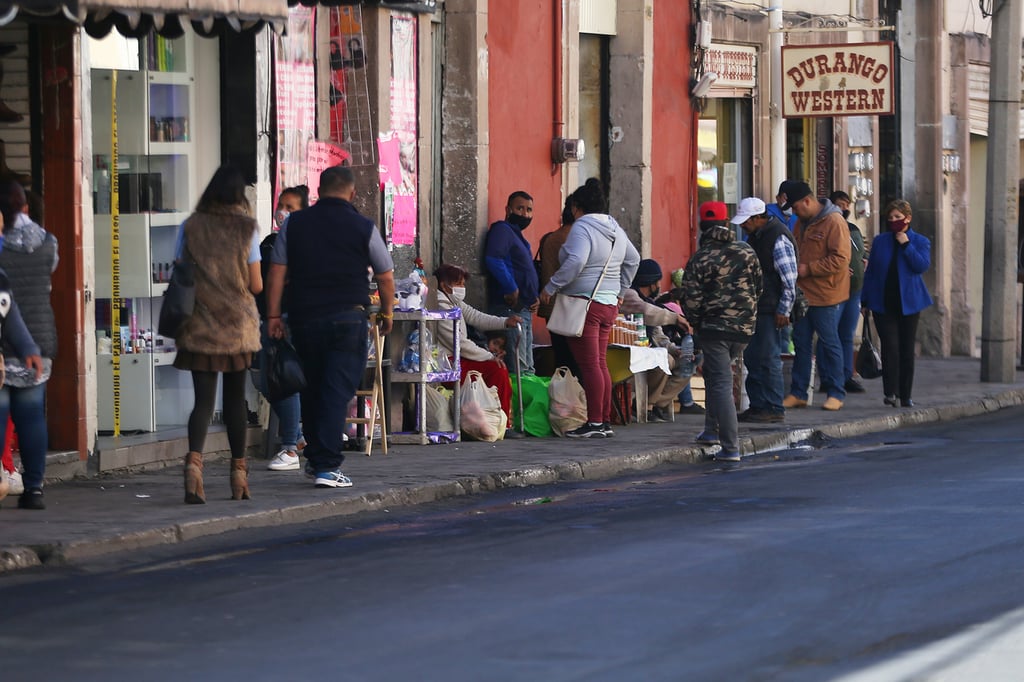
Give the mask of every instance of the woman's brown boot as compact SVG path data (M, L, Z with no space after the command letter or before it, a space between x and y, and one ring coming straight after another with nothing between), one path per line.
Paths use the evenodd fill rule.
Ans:
M203 464L202 453L191 451L186 455L184 471L185 499L185 504L205 504L205 498L203 484Z
M248 483L247 459L243 458L231 458L230 482L233 500L246 500L250 499L250 495Z

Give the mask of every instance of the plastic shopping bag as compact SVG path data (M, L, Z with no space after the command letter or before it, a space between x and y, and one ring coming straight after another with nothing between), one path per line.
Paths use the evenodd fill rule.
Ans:
M502 409L496 388L486 386L481 373L477 371L469 371L462 384L460 399L460 409L461 431L466 438L483 441L493 442L504 438L507 417Z
M424 398L426 402L426 431L431 432L454 432L454 424L451 409L451 393L448 389L440 388L427 384L424 388Z
M536 437L549 437L553 434L549 420L549 410L550 400L548 391L551 378L532 375L525 375L520 378L522 386L523 423L526 434ZM512 381L513 397L512 403L514 410L518 403L518 381Z
M587 419L587 405L585 393L578 379L571 373L567 367L560 367L556 371L551 380L549 387L550 404L549 411L549 418L551 427L556 436L560 436L583 425Z

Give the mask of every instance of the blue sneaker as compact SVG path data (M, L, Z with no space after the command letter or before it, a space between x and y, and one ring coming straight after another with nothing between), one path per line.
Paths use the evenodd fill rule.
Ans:
M741 462L741 457L740 453L736 452L728 452L723 451L716 453L713 457L714 461L737 462Z
M338 488L351 487L353 483L350 478L343 474L339 468L316 473L315 488Z
M700 445L718 445L720 441L717 435L703 431L695 438L694 443Z

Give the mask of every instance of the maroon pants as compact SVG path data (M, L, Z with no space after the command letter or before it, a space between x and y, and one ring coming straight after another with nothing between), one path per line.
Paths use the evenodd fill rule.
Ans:
M568 338L569 347L580 370L580 380L583 386L587 400L588 421L595 424L611 422L611 405L612 383L606 360L608 341L611 329L616 318L618 309L615 305L607 305L594 302L589 308L582 336Z
M511 428L511 408L512 386L508 369L491 360L487 361L475 361L462 358L460 362L461 380L465 380L467 373L474 370L480 372L486 385L490 387L496 387L501 407L507 418L507 428Z

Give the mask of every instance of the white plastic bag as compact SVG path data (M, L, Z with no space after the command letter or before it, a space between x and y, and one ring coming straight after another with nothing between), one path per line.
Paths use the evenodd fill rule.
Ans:
M549 385L549 419L553 432L560 437L564 436L566 432L579 428L587 421L587 403L585 393L578 379L570 372L568 368L563 366L556 370Z
M424 398L426 402L426 431L431 432L454 432L454 424L451 409L451 392L446 389L440 389L428 384L424 386Z
M507 418L501 406L496 387L487 387L480 372L475 370L468 372L461 388L460 403L460 412L461 430L464 436L470 439L491 442L503 439L507 422Z

